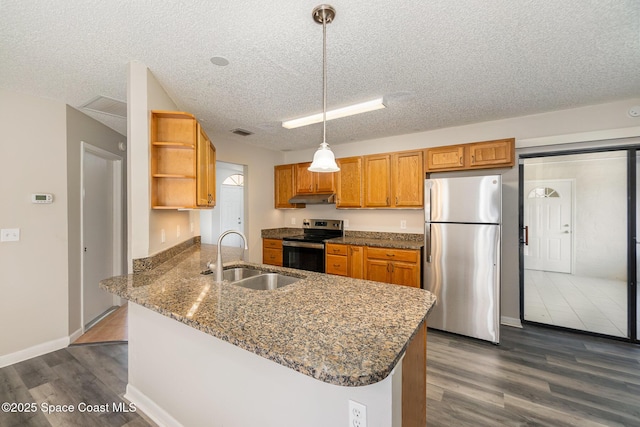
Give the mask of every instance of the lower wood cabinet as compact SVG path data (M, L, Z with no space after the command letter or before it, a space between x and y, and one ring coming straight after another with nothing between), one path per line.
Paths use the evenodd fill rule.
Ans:
M263 239L263 264L266 264L278 266L283 266L283 255L282 240L278 239Z
M352 278L360 279L364 279L364 247L362 246L349 245L348 258L348 276Z
M336 244L327 243L325 249L326 254L325 265L325 273L360 279L364 277L363 270L363 259L364 247L352 245Z
M421 287L420 250L397 249L326 243L326 249L325 270L327 274L333 274L347 277L364 279L388 283L417 287Z
M396 249L373 247L365 247L365 256L364 267L365 279L370 280L415 287L421 287L420 274L420 251L408 249Z

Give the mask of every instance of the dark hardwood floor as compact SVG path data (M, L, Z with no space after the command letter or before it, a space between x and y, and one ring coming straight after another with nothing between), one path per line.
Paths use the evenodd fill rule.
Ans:
M528 326L524 329L503 327L501 345L497 346L484 342L430 330L428 334L428 358L427 417L429 426L618 426L640 426L640 346L536 327ZM122 426L133 427L154 425L138 412L79 413L57 412L44 415L40 406L42 402L55 405L84 403L101 405L122 402L127 380L127 343L74 346L0 369L0 402L38 404L36 412L20 414L0 412L0 426Z
M36 407L30 406L31 412L5 412L5 406L0 413L0 427L37 426L121 426L134 427L155 425L142 416L139 412L124 412L117 405L129 406L123 399L127 381L128 347L126 343L73 346L0 369L0 403L29 404L36 404ZM61 406L50 413L45 413L42 409L42 403L49 405L74 405L74 412L70 412ZM91 412L82 408L81 403L98 410ZM107 405L107 407L98 407L94 405Z
M497 345L430 330L428 334L427 376L428 380L427 419L430 426L640 426L640 346L577 334L530 326L521 329L502 327L501 345Z

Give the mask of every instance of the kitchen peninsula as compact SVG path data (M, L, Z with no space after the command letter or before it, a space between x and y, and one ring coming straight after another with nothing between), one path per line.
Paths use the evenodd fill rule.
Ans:
M434 301L433 295L424 290L311 272L237 261L225 263L225 268L242 265L299 277L295 283L274 290L256 291L227 283L216 284L213 275L200 274L215 257L215 245L194 245L152 270L103 280L100 287L129 300L129 377L126 397L164 425L259 426L308 426L347 425L349 400L366 405L367 427L415 426L426 406L426 389L419 391L425 376L426 317Z

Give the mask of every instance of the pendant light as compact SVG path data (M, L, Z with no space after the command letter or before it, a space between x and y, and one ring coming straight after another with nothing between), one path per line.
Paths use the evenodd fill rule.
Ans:
M334 155L326 141L326 94L327 90L326 81L326 24L331 23L335 16L335 9L329 5L323 4L314 8L312 14L313 18L317 23L322 24L323 28L323 141L314 155L312 165L307 169L312 172L320 172L327 173L340 171L340 169L336 163Z

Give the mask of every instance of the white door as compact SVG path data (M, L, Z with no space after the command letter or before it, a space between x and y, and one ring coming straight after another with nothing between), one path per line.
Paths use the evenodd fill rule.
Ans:
M524 183L524 222L528 235L528 244L524 248L524 255L525 269L540 270L565 273L571 273L572 225L572 180L559 180L557 181L528 181Z
M114 298L111 294L99 288L99 281L120 273L114 273L114 226L113 185L114 181L112 161L101 157L88 151L83 151L83 158L83 247L83 322L85 327L114 305Z
M219 205L221 208L221 231L232 230L240 231L244 233L244 225L243 221L244 215L244 186L222 185ZM224 237L223 246L242 247L242 239L237 234L231 234Z

